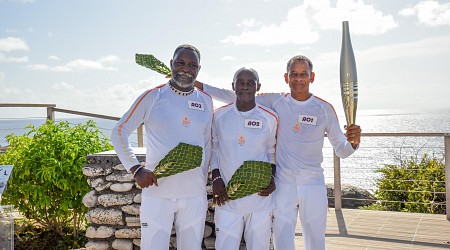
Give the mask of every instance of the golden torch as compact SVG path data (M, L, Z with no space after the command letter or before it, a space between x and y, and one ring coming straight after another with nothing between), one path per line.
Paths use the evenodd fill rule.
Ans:
M358 86L356 66L355 59L350 37L348 21L344 21L343 23L342 44L340 58L340 76L341 94L347 125L355 124L356 114L357 109L358 91Z

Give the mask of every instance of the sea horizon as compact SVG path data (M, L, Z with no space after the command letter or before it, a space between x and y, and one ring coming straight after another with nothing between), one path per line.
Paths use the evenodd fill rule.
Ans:
M360 147L350 158L341 160L342 183L349 184L370 190L375 190L374 180L380 176L376 171L387 164L396 164L400 158L418 157L427 154L437 157L444 157L444 146L443 137L366 137L362 136ZM375 110L364 110L358 111L356 123L361 126L363 133L445 133L450 134L450 108L437 110L421 110L403 109L389 110L385 109ZM38 127L45 122L45 117L26 117L22 118L0 118L0 147L7 146L5 136L10 133L21 135L28 131L24 127L30 124ZM109 137L113 126L118 121L76 116L62 117L56 116L55 122L64 120L73 125L80 123L84 123L89 120L94 120L99 128L105 136ZM333 150L327 139L325 139L323 153L324 157L322 165L327 183L332 183L334 178L333 165ZM130 145L137 148L137 136L136 131L130 138ZM345 122L345 116L338 112L338 117L342 128Z

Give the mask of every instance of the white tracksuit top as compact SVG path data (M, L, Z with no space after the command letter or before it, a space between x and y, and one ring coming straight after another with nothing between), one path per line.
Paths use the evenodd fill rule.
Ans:
M255 107L251 110L246 112L239 112L234 102L218 109L214 113L212 131L213 144L212 148L211 169L219 169L222 179L226 185L236 170L246 161L251 160L275 163L275 149L278 118L273 111L257 103ZM273 208L272 196L263 197L257 194L253 194L239 199L227 202L222 208L236 213L251 213L255 211L261 211Z
M201 167L171 176L158 179L159 187L151 186L142 190L142 195L150 195L163 198L185 198L205 194L206 176L211 153L211 129L213 110L212 100L210 96L196 89L193 93L187 96L181 96L171 90L166 83L155 88L148 90L139 96L131 107L114 127L111 136L111 140L117 154L122 163L127 170L139 163L129 144L129 135L143 122L145 126L146 150L146 168L152 170L166 154L181 142L203 147L203 159Z
M282 93L269 93L267 94L259 94L256 98L257 102L274 110L279 118L279 126L277 140L277 152L276 156L277 168L276 178L286 184L324 184L323 168L321 166L323 159L322 149L324 144L324 135L326 134L338 157L345 158L356 151L347 140L340 127L335 110L332 105L321 99L313 95L307 101L298 101L292 98L290 94ZM204 91L220 101L229 101L235 97L234 92L229 90L217 88L204 84Z

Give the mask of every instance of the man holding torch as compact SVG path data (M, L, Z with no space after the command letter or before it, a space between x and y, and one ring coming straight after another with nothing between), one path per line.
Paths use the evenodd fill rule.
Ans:
M314 81L315 75L311 60L304 56L298 55L290 59L287 64L287 71L284 75L285 81L290 86L290 93L275 93L261 94L256 97L257 102L275 111L279 118L279 127L277 141L277 152L276 156L277 168L276 182L277 188L274 193L275 205L273 227L274 250L291 250L295 249L294 239L297 216L301 219L305 249L318 250L325 249L325 237L327 213L327 195L322 166L324 137L325 133L339 158L346 158L355 152L360 142L361 134L360 126L353 124L346 126L346 135L342 132L333 106L322 99L310 93L309 88ZM196 81L195 85L219 100L226 102L231 102L236 98L234 92L229 90L219 89Z

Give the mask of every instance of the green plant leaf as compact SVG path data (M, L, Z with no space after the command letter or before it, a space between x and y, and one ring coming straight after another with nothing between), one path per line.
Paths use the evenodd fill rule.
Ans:
M259 161L245 161L235 172L225 188L227 191L229 198L232 200L238 199L258 192L262 189L268 187L271 180L272 168L270 163Z
M150 54L137 54L136 53L135 58L136 63L142 66L150 69L164 75L168 78L172 77L171 76L171 71L169 67L168 67L162 62L152 55Z

